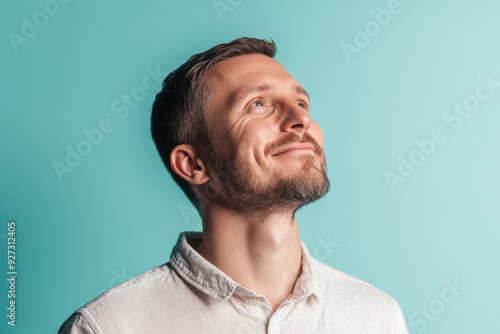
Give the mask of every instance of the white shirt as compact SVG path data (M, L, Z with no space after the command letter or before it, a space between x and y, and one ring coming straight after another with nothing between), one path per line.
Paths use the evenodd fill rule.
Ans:
M125 334L166 333L276 333L295 334L316 333L335 333L404 334L408 333L400 307L392 297L371 285L335 269L311 257L302 241L302 273L297 280L292 293L274 312L264 296L255 293L237 283L195 251L202 240L202 232L182 232L172 251L169 262L151 269L107 291L74 312L60 328L59 333Z

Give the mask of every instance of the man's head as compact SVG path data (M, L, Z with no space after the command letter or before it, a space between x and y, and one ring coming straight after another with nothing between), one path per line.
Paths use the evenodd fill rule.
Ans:
M207 51L193 56L165 79L162 90L157 96L153 106L151 125L153 138L164 163L174 179L198 209L208 200L219 201L242 210L265 211L272 208L283 207L297 208L323 196L329 189L323 150L323 135L318 125L309 118L309 95L284 68L273 59L276 49L274 42L248 38L241 38L228 43L218 45Z

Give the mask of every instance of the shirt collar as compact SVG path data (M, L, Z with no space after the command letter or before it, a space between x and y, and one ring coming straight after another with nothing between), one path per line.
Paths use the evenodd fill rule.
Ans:
M199 245L203 239L203 232L188 231L180 233L176 244L173 248L170 258L170 263L180 276L197 288L221 302L223 302L230 298L233 293L243 296L258 296L254 292L240 285L215 266L203 258L193 247ZM316 269L309 252L301 240L302 254L302 273L297 280L292 293L288 298L293 301L313 295L319 300L318 288L316 274Z

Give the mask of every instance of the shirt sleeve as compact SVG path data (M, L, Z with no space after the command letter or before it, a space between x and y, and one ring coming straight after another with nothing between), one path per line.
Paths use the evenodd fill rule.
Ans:
M82 314L75 312L63 323L59 329L58 334L97 334L91 326L87 320Z

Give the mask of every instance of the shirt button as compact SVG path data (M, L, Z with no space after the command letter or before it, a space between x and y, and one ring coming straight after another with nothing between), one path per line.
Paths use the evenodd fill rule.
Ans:
M278 316L274 315L273 315L271 319L271 324L275 326L278 325L279 321L279 320Z
M307 290L303 285L302 288L301 286L299 290L301 294L301 295L305 295L307 291L305 290Z

